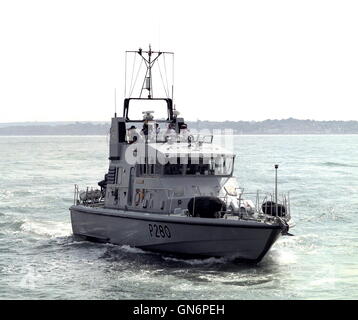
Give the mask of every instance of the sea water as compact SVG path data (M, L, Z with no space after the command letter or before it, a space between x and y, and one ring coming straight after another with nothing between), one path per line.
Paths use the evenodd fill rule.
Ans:
M147 252L127 246L74 241L71 231L70 217L68 208L72 205L74 184L94 187L108 169L108 138L104 136L52 136L0 137L0 299L353 299L358 297L358 135L298 135L244 136L233 137L236 156L235 173L245 191L267 190L271 192L274 188L274 164L278 163L279 192L290 191L292 216L296 226L290 230L295 236L281 237L259 265L250 265L223 258L184 259Z

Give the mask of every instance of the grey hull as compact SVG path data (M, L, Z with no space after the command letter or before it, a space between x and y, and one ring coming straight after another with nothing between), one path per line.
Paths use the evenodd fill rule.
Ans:
M123 211L101 208L93 208L80 205L70 207L73 235L94 241L106 242L121 245L127 245L147 250L175 254L196 256L233 257L248 261L259 262L282 233L279 224L270 225L266 223L235 220L179 217L157 214L148 214L130 211Z

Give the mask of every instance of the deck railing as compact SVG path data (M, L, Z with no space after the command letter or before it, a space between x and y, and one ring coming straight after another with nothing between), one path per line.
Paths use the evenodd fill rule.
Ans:
M170 135L160 134L154 135L156 134L145 136L141 135L139 141L151 143L155 142L158 143L172 142L173 143L186 143L197 144L202 145L200 144L206 143L211 144L213 141L214 136L211 134L205 134L188 133L184 134L176 134Z
M279 206L283 206L285 209L284 216L287 221L291 219L290 197L289 193L282 193L277 195L277 203L274 202L276 198L274 193L265 192L258 190L255 192L246 192L241 188L236 188L241 190L239 191L236 196L232 196L227 193L222 195L218 196L226 205L226 210L221 211L222 215L229 214L237 215L241 219L266 219L272 217L279 216ZM100 191L100 190L86 187L86 191L80 191L77 184L75 184L74 193L74 199L73 201L74 205L82 204L88 206L97 206L103 203L104 199L103 195L100 197L94 197L94 191ZM167 193L167 199L163 201L169 202L169 207L166 214L170 215L173 214L177 208L173 208L173 201L175 198L175 190L161 187L150 187L144 189L149 190L161 190ZM193 211L192 215L195 215L195 201L198 196L209 196L201 191L199 186L194 185L191 187L195 190L194 194L188 195L188 198L193 198ZM267 215L263 210L263 205L269 201L271 201L276 207L276 214ZM232 211L228 208L231 204L231 200L236 198L238 201L238 211ZM249 206L247 200L251 200L254 206ZM124 186L116 186L116 188L129 188Z

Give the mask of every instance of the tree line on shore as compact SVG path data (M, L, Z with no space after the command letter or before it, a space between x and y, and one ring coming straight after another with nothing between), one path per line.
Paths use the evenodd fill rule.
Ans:
M290 119L255 121L226 121L222 122L210 121L187 121L189 129L196 130L207 129L211 131L216 130L231 130L235 134L358 134L358 121L326 121L304 120L289 118ZM52 123L24 123L8 124L2 123L0 126L0 135L105 135L109 133L111 123L107 122L100 123L96 122L78 122L68 123L54 122Z

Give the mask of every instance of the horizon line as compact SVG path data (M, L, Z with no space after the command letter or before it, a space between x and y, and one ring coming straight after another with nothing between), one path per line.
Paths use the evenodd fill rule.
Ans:
M330 120L303 119L290 117L288 118L283 118L279 119L277 118L273 119L269 118L264 120L228 120L230 119L224 120L203 120L199 119L193 120L184 120L187 122L213 122L217 123L228 122L253 122L276 121L294 120L303 121L326 122L358 122L358 120L336 120L338 119ZM95 123L93 122L102 123L110 123L112 120L47 120L49 121L41 120L42 121L34 120L30 120L26 121L18 121L4 122L0 122L1 125L10 124L8 125L15 124L22 124L31 123L35 124L56 123Z

